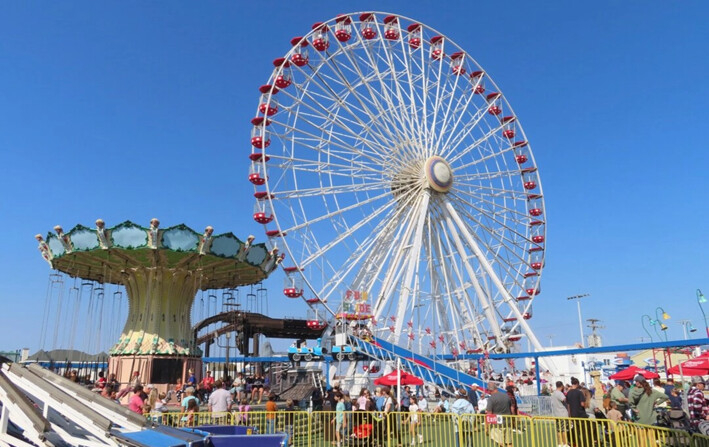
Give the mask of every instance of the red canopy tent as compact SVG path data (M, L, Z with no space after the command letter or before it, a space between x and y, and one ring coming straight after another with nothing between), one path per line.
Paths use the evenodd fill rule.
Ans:
M399 383L398 380L400 374L400 385L423 385L423 380L406 372L400 370L396 370L388 374L380 377L374 381L374 385L387 386L395 386Z
M688 360L672 367L668 371L669 374L680 374L680 365L681 367L681 374L684 376L702 376L709 375L709 356L703 354L702 356Z
M608 377L612 380L632 380L635 376L639 374L648 379L660 378L658 374L638 367L634 365L632 365L627 368L620 371Z

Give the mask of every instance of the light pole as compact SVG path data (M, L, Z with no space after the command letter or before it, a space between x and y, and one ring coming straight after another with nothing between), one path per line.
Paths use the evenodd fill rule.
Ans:
M652 319L649 315L645 314L641 316L641 324L643 328L646 333L650 338L650 342L653 342L652 336L646 327L645 328L644 319L647 318L651 326L655 326L655 331L659 337L659 333L657 333L656 325L659 321ZM657 368L657 362L655 353L655 349L653 347L652 351L653 355L653 365L656 372Z
M697 300L704 319L706 334L708 338L709 336L709 326L707 326L707 320L705 312L703 308L702 304L707 302L707 300L700 289L697 289L696 292Z
M692 324L690 320L679 320L678 323L683 326L683 332L684 338L686 341L689 337L688 336L688 332L693 333L697 331L697 330ZM687 328L689 325L689 331Z
M583 322L581 314L580 300L585 297L590 296L590 294L586 293L584 294L567 297L567 300L577 300L578 315L581 340L581 344L582 348L585 348L585 344L583 330Z
M661 307L656 307L656 324L659 325L660 329L664 335L665 341L669 340L668 339L667 332L668 326L664 324L661 320L668 320L672 317Z
M655 320L652 319L649 315L645 314L641 316L641 324L644 331L645 331L648 336L650 340L650 342L654 342L651 334L648 330L645 325L644 320L646 317L648 320L650 325L653 326L655 325Z

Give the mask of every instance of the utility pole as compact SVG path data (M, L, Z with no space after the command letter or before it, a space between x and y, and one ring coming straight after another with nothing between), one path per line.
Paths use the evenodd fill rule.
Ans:
M597 329L604 329L605 327L598 324L602 320L590 318L592 319L586 319L589 323L587 327L588 327L593 331L589 337L589 344L588 342L589 347L601 347L602 343L601 336L597 333Z

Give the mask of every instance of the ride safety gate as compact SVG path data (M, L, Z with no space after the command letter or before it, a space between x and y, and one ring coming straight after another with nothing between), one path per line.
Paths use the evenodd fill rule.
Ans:
M668 446L709 447L709 437L684 431L624 422L616 423L606 419L589 419L469 414L436 413L420 412L414 416L410 413L389 413L358 411L345 412L339 415L334 411L313 411L278 412L251 411L243 413L235 411L215 414L207 412L189 414L175 412L146 416L155 422L174 427L195 427L201 425L234 425L243 427L239 433L255 434L287 433L290 445L297 447L328 447L337 442L338 426L341 445L362 446L377 444L384 447L428 446L443 447L490 447L503 446L526 447L552 447L560 445L571 445L579 447L645 447Z

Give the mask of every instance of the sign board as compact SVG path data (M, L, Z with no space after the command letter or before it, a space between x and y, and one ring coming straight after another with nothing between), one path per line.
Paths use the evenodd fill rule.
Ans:
M503 419L502 415L486 414L485 420L486 424L491 425L502 425L503 423Z

